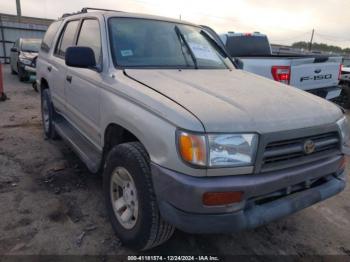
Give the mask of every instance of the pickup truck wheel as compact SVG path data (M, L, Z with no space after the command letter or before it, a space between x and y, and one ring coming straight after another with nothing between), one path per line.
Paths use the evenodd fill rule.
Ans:
M106 163L103 178L103 183L106 206L112 226L117 235L125 245L139 250L146 250L159 245L168 240L172 235L174 231L174 227L163 220L160 215L153 187L148 155L143 146L137 142L134 142L117 145L109 153L106 159Z
M342 91L343 101L342 106L346 109L350 109L350 84L346 84L345 86L344 84Z
M50 96L49 91L48 89L44 89L42 92L41 97L41 105L42 119L44 131L46 138L54 140L58 138L58 136L55 130L53 122L55 112L54 109Z

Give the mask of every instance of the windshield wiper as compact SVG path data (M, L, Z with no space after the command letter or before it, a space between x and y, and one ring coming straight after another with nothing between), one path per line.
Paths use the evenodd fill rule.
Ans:
M176 33L179 38L180 41L181 39L189 51L190 54L195 66L195 69L198 69L198 64L197 59L194 54L187 41L182 33L180 29L176 24L174 29Z
M202 35L211 43L213 44L222 56L228 58L233 64L235 66L238 68L238 67L235 61L233 61L233 60L226 50L219 44L218 44L216 40L213 39L211 35L204 30L201 30L200 33Z

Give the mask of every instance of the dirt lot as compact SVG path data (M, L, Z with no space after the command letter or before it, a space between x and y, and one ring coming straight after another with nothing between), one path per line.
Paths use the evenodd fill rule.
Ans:
M41 124L39 96L28 83L20 83L16 76L10 74L9 67L5 66L5 91L11 99L0 104L0 254L86 254L95 255L118 254L135 254L134 252L122 247L118 239L113 233L104 209L101 187L101 178L90 174L69 148L61 141L48 141L44 139ZM254 255L292 254L297 256L335 254L350 256L350 186L342 194L277 222L250 231L232 235L190 235L177 231L172 239L161 247L152 250L149 254L179 254Z

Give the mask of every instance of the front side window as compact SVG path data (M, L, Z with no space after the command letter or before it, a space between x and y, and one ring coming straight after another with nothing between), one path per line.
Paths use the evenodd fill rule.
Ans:
M110 18L109 23L110 39L113 57L115 65L125 68L130 68L134 67L141 68L190 68L225 69L233 67L229 59L222 54L218 48L199 27L170 22L145 19L131 18Z
M91 47L94 52L96 61L97 64L100 64L101 60L101 40L100 29L98 20L96 20L88 19L83 22L78 39L77 46Z
M62 33L58 44L56 48L55 54L61 57L64 57L67 48L74 45L73 41L74 41L75 34L77 30L79 23L79 22L77 19L76 21L72 21L67 23L64 30L63 35Z

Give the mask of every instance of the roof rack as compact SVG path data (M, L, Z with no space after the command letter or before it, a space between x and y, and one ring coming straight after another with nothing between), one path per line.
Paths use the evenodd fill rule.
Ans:
M86 13L90 10L95 11L108 11L117 12L121 12L123 11L115 10L107 9L95 8L85 7L81 9L81 13Z
M61 19L71 16L76 15L82 13L80 12L76 12L74 13L65 13L61 16L60 20Z
M61 18L63 18L71 16L80 14L84 13L88 13L89 10L94 11L105 11L118 12L122 12L124 11L115 10L105 9L97 8L85 7L81 9L82 10L77 12L71 13L67 13L63 14Z

